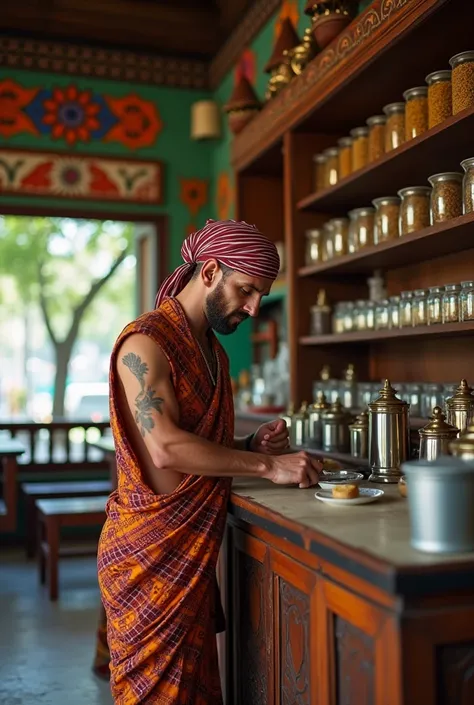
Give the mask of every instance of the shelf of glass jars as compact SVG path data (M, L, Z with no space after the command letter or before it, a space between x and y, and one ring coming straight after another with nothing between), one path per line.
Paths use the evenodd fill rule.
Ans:
M378 197L396 195L398 190L410 185L428 185L427 178L434 173L453 171L460 171L460 162L473 155L472 132L474 128L474 107L471 107L449 118L415 138L405 142L397 148L383 155L382 157L342 179L335 185L318 191L309 195L298 202L297 206L299 210L342 214L355 207L371 205L371 200Z
M298 273L299 278L322 274L370 274L376 269L393 269L433 259L450 254L474 248L474 211L459 217L439 223L429 227L403 236L361 249L354 253L335 257L327 261L299 268Z
M347 345L359 342L373 342L382 341L395 338L397 339L423 337L442 337L448 335L455 336L474 335L474 320L456 323L440 324L435 325L376 330L359 331L337 334L329 334L317 336L303 336L299 338L299 343L304 346L321 345Z

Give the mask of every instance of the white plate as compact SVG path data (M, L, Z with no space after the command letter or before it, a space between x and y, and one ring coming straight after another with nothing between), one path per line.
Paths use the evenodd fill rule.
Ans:
M354 471L341 470L330 473L323 473L322 477L319 481L319 485L322 489L331 491L334 486L344 484L351 484L358 485L362 481L364 477L362 473L358 473Z
M322 491L317 491L315 494L316 499L329 504L336 505L345 506L366 504L374 502L384 495L384 491L378 489L366 488L359 488L359 496L355 498L351 498L343 499L333 498L331 493Z

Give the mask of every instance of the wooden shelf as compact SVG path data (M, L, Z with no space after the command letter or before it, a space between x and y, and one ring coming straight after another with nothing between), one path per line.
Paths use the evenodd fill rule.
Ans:
M301 278L318 274L367 274L372 273L374 269L392 269L433 259L457 252L474 248L474 212L459 217L430 227L414 233L361 250L353 254L342 256L316 265L303 267L298 270L298 274Z
M297 207L301 210L309 210L321 212L344 214L353 207L370 206L373 198L396 195L398 190L407 186L428 185L427 178L435 173L442 171L461 171L460 162L464 159L474 155L472 136L474 129L474 108L470 108L452 117L418 137L405 143L395 150L386 154L378 160L342 180L336 185L310 195L298 202Z
M350 345L356 343L368 343L394 339L429 337L436 338L436 337L474 335L474 321L468 321L466 322L438 325L374 331L364 331L340 334L331 334L319 336L304 336L299 339L300 344L305 346L322 345Z

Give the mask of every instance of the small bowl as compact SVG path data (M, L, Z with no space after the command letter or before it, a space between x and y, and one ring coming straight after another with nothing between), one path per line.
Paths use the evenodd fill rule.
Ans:
M364 478L363 474L352 471L344 470L330 473L324 473L322 478L319 481L319 486L324 490L331 490L335 485L352 484L360 484Z

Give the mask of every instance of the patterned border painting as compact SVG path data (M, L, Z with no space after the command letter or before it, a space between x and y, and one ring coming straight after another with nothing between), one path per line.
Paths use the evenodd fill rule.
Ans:
M163 189L163 167L161 162L123 159L107 157L81 156L48 152L9 149L0 148L0 194L60 197L93 200L155 204L162 203Z

